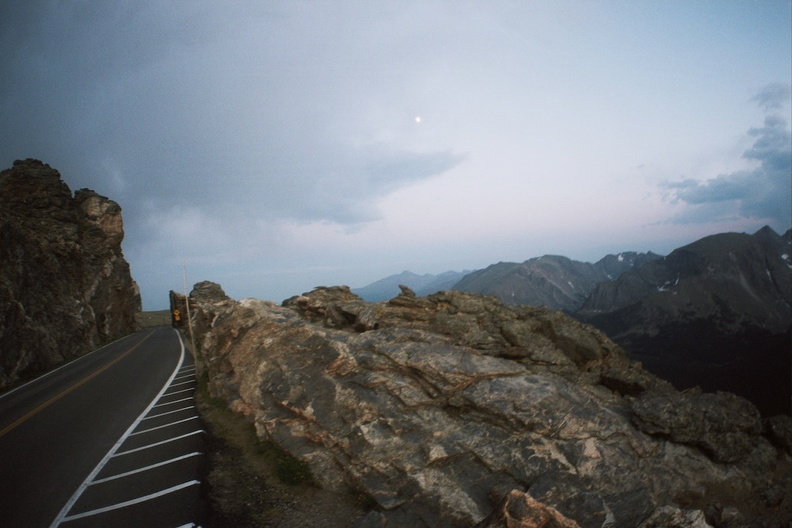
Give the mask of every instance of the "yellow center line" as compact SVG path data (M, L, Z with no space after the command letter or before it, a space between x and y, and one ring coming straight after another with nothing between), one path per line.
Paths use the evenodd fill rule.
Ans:
M73 385L64 390L60 393L41 404L0 431L0 437L1 437L60 399L89 381L120 361L136 349L152 335L151 332L142 339L119 356L110 362L90 374Z

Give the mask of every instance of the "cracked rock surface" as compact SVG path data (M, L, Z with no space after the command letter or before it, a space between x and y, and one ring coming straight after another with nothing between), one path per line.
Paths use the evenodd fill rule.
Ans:
M11 168L0 172L0 390L29 375L48 370L60 363L137 330L141 304L138 287L131 277L129 265L123 256L121 245L124 235L121 208L117 203L88 189L80 189L73 194L57 170L37 160L16 160Z
M210 392L253 420L258 433L309 464L318 483L325 488L350 490L370 496L377 505L360 525L366 527L617 526L734 526L734 519L744 519L746 526L785 525L792 519L792 461L786 449L766 431L753 404L730 394L681 393L628 360L621 349L598 331L550 309L504 305L493 297L451 291L417 298L407 287L392 301L368 304L343 287L319 288L278 305L253 299L192 299L200 359L208 371Z

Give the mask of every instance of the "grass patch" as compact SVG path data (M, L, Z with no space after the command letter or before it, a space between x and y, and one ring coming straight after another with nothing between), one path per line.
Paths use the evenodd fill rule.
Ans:
M145 311L140 313L140 321L143 328L165 325L171 325L172 322L170 310L161 310L159 311Z
M288 485L314 485L314 480L309 467L306 463L300 460L281 449L274 443L270 441L263 441L257 438L257 453L270 463L273 468L276 475L281 482Z
M242 452L244 457L256 467L262 468L277 477L281 483L293 486L302 485L314 485L314 480L308 465L282 449L274 442L260 439L257 434L254 425L243 416L230 410L224 401L211 395L208 390L208 374L204 371L199 377L196 398L202 413L208 420L213 433L228 442L235 448Z
M207 375L204 371L199 377L195 395L197 407L204 420L209 433L208 458L209 471L207 476L208 488L208 500L211 511L207 525L216 527L231 526L246 528L278 525L273 521L288 502L288 494L284 493L276 476L275 462L270 453L263 449L252 424L243 416L230 410L223 400L211 396L207 387Z

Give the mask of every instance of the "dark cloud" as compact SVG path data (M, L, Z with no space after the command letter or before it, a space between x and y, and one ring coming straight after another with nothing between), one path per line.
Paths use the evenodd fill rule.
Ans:
M90 187L123 203L129 225L143 219L152 207L196 207L210 214L227 216L243 209L248 217L357 224L378 217L373 202L394 190L449 170L464 158L450 151L409 151L395 144L363 140L349 132L363 120L362 105L373 94L397 86L382 62L373 63L352 35L366 31L364 25L336 20L350 35L339 40L318 17L304 17L304 33L288 32L276 7L209 9L201 2L165 7L158 2L137 2L130 4L26 2L9 1L0 8L0 103L6 132L0 145L0 160L9 165L16 158L37 157L62 171L72 187ZM297 9L288 22L293 28L304 14ZM367 75L349 76L351 67Z
M696 205L706 203L716 203L730 201L741 200L750 195L755 184L755 172L736 172L731 174L718 176L703 183L690 179L668 184L668 188L673 190L676 199L683 202Z
M752 100L767 111L774 110L781 110L788 101L792 98L792 88L790 84L782 83L771 83L764 87Z
M340 224L355 224L376 219L379 215L371 205L372 200L381 198L402 187L443 173L457 166L465 157L450 151L434 152L413 152L396 149L382 145L372 145L341 152L327 153L327 157L308 170L311 177L309 181L296 174L294 179L303 180L304 186L295 190L303 195L299 204L292 200L292 204L298 208L278 211L280 216L300 221L330 221Z
M289 234L289 225L334 224L353 231L380 217L379 200L402 187L431 178L457 166L465 157L447 148L410 142L410 135L391 133L395 121L412 119L416 105L403 72L421 70L425 47L405 54L401 33L383 34L365 21L376 22L378 10L284 2L215 4L211 2L58 2L50 0L8 0L0 2L0 170L20 158L35 157L58 169L72 190L88 187L117 201L124 208L125 251L146 298L166 290L171 277L162 270L182 259L205 263L207 272L234 261L258 267L264 254L271 266ZM314 9L324 9L327 16L316 16ZM387 42L381 50L369 44Z
M702 182L691 179L667 183L663 186L669 191L669 197L672 201L685 203L693 207L675 219L677 222L692 223L731 220L738 218L770 219L779 228L788 228L792 217L792 141L786 120L779 116L767 116L763 127L750 129L747 134L756 138L752 148L742 154L745 159L758 161L760 166L752 170L737 171L721 175Z

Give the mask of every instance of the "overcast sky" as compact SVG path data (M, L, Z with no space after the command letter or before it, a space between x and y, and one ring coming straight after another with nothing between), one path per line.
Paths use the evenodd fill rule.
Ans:
M788 0L461 1L176 1L4 0L0 5L0 168L9 168L15 159L34 157L58 169L72 190L89 187L122 205L126 233L123 248L148 310L165 308L169 289L183 291L182 263L186 263L188 282L215 280L234 298L255 297L277 301L322 285L346 284L356 288L405 269L422 274L484 267L554 253L589 262L625 250L666 252L704 236L725 231L753 232L767 223L780 233L792 227L790 107L792 1Z

